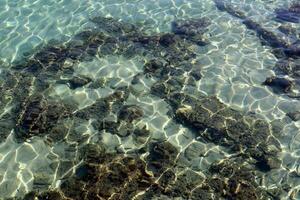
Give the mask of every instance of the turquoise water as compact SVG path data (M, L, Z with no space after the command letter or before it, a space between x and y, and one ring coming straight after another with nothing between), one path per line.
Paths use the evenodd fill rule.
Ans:
M291 46L299 40L299 24L276 19L276 9L289 7L293 2L280 0L266 1L262 0L238 1L161 0L155 1L138 0L42 1L7 1L0 2L0 81L1 87L0 110L0 198L31 199L138 199L300 199L299 188L299 110L299 78L297 74L298 52L290 53ZM291 62L296 70L282 74L275 70L281 60ZM289 45L275 48L274 42L279 37ZM262 84L271 76L282 78L277 82ZM295 31L290 34L283 33L280 29L283 25ZM251 19L260 25L253 28L246 24ZM231 10L240 11L245 17L236 16ZM277 50L282 50L284 55L279 56Z

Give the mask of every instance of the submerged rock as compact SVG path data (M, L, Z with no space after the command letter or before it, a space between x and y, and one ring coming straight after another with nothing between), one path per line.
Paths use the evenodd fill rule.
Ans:
M178 152L177 148L172 145L171 143L167 142L156 142L158 143L154 143L150 144L149 153L149 154L146 159L148 166L147 164L148 169L152 171L154 174L156 176L161 173L168 168L172 167L175 163L176 158L179 152Z
M277 76L271 76L273 77L268 77L263 83L263 85L266 85L272 88L274 92L281 93L279 92L283 92L285 93L290 92L294 84L293 83L293 82L285 78L275 77Z
M75 116L79 118L88 120L90 119L94 119L98 122L95 123L100 123L109 113L116 109L119 110L119 108L123 105L124 101L128 98L129 92L126 88L118 88L114 93L106 97L98 99L95 103L80 110L76 111Z
M79 152L80 154L79 156L80 160L83 160L88 163L93 164L101 164L105 162L109 159L110 156L114 156L112 154L105 152L105 149L102 145L101 147L101 143L99 144L87 144L82 147Z
M225 0L214 0L216 7L221 11L225 11L233 16L237 17L241 19L245 19L246 17L245 13L241 11L237 8L236 9L233 5L229 3Z
M131 123L132 121L140 119L143 115L144 113L142 109L138 106L134 105L126 105L122 107L119 113L118 118L119 120L123 120L128 122Z
M171 199L232 199L269 199L271 195L256 183L256 175L254 170L250 168L241 156L234 159L227 159L217 163L212 164L204 176L187 168L179 173L175 173L176 165L177 149L168 142L157 142L149 144L149 154L146 158L146 162L137 157L121 155L106 152L99 144L88 144L82 149L80 158L83 159L83 163L76 167L75 174L62 180L60 188L54 191L51 190L39 193L37 192L31 192L27 194L25 199L40 198L51 198L59 200L68 199L80 199L84 200L91 199L133 199L133 197L139 200L162 198ZM154 174L154 176L147 172L149 168Z
M25 101L20 109L20 113L18 117L15 133L17 139L22 141L29 138L33 136L40 136L44 135L50 131L59 121L67 117L71 116L71 109L65 105L57 102L52 102L48 101L42 96L34 96L29 98L26 102Z
M56 83L61 83L68 84L70 88L70 89L74 89L85 86L85 85L89 84L92 80L91 78L82 76L81 77L77 76L72 77L71 79L67 80L61 80Z
M248 17L241 11L237 8L234 7L229 1L221 0L214 0L216 5L219 10L224 11L225 11L233 16L237 17L241 19L242 19L242 23L249 29L255 31L257 35L261 40L263 45L267 45L273 48L273 54L277 57L281 58L286 56L290 56L297 55L298 52L299 54L299 48L296 41L294 44L290 44L290 42L284 38L272 31L268 30L265 28L260 24L252 19ZM283 31L283 26L282 29Z
M267 122L253 118L230 108L221 103L217 98L211 97L200 98L196 99L187 95L181 94L175 94L170 96L169 100L175 112L175 119L179 122L193 129L204 139L229 148L235 152L243 151L257 161L256 163L259 168L262 164L266 165L269 170L278 165L272 163L281 163L276 156L276 154L280 149L277 143L273 143L270 139L272 136L270 126ZM267 147L271 145L275 147L272 151Z
M198 19L192 18L184 20L177 20L173 22L172 23L172 31L174 34L179 36L190 42L194 43L201 46L207 45L208 43L204 37L203 39L203 34L206 32L208 27L211 23L209 19L209 18L204 17Z
M288 24L283 24L279 26L278 29L280 31L285 34L289 36L291 36L298 37L296 36L297 32L296 28L295 28L292 26Z
M177 36L173 34L169 33L162 35L159 40L159 42L162 46L167 47L174 45L175 45L178 39L176 38Z
M49 46L43 49L43 50L34 55L36 56L34 58L41 63L43 67L52 66L48 64L55 63L61 63L65 61L67 53L67 49L64 47Z
M282 9L276 9L275 14L276 12L276 18L281 20L290 22L295 23L299 23L300 21L300 13L292 12L290 10Z
M221 198L230 199L235 199L240 200L247 199L251 200L268 199L271 197L267 192L260 188L256 182L255 177L254 171L247 167L243 164L239 162L230 161L226 160L219 163L216 163L211 166L209 171L211 172L213 176L205 181L205 185L213 190L213 194L217 196L217 199Z
M282 59L277 62L275 66L275 71L280 74L287 75L294 78L299 78L300 76L300 64L299 62L300 60L296 59L289 58L287 59Z
M152 184L154 184L153 179L145 170L145 163L141 160L137 158L126 157L120 156L112 156L106 160L102 163L96 164L85 163L77 168L76 173L76 177L68 179L62 183L61 188L62 191L66 197L74 199L130 199L141 191L145 190L147 188Z
M191 47L197 42L201 41L202 35L209 24L205 18L197 19L179 20L173 23L172 33L152 35L144 34L135 26L113 19L100 17L92 19L97 25L99 29L85 31L80 33L64 46L60 47L46 48L38 53L33 60L24 65L26 73L33 73L28 80L15 81L12 79L11 83L15 93L21 96L18 100L22 99L26 100L17 115L18 122L16 132L18 138L27 139L33 136L43 136L47 132L57 141L62 141L65 135L60 133L69 128L64 123L64 119L71 117L75 124L80 124L82 120L91 121L95 129L101 134L100 130L104 130L121 137L125 137L131 134L134 142L139 142L145 145L131 155L129 151L124 155L106 151L101 143L92 144L93 140L83 140L91 143L83 147L74 144L67 154L75 157L78 152L81 163L75 166L75 173L62 178L59 192L49 192L32 194L27 197L62 199L134 199L156 199L151 197L191 199L212 199L216 197L231 199L253 199L261 197L256 185L252 181L252 177L248 169L237 169L242 162L232 164L236 168L220 167L209 173L205 171L205 176L188 169L177 174L177 161L179 149L168 142L153 142L149 131L146 126L142 128L135 126L135 120L140 120L143 115L143 109L135 105L125 105L130 93L128 87L117 88L114 93L106 97L99 99L93 104L77 111L70 109L61 103L53 102L43 96L33 95L29 97L34 80L38 78L41 82L39 91L44 96L47 81L51 83L59 80L61 73L73 74L72 63L79 62L94 56L117 55L141 55L151 59L144 65L144 73L152 76L158 80L151 88L151 93L165 99L174 110L175 119L182 124L195 130L196 135L209 142L224 146L251 163L254 159L257 167L262 170L270 170L277 167L279 162L276 156L280 148L273 142L268 123L246 116L242 113L231 109L213 97L202 97L198 99L175 92L181 91L187 82L185 76L188 72L196 80L201 80L201 72L193 70L192 60L196 55ZM75 77L69 84L73 89L88 84L90 80ZM62 177L66 169L75 164L67 161L62 166L59 173ZM105 119L111 114L115 114L119 119ZM102 82L90 88L95 88L103 86ZM71 64L66 67L66 59L70 60ZM143 159L138 156L145 152ZM137 53L136 48L143 50ZM24 98L21 93L24 88Z
M289 47L289 43L278 35L277 35L271 31L268 30L263 27L258 23L254 21L251 19L247 19L243 21L243 25L244 23L248 29L254 30L257 34L257 35L263 39L263 41L265 44L274 48L285 48Z
M199 81L202 77L202 75L200 69L199 70L195 69L197 70L192 70L190 73L191 76L197 81Z
M282 8L278 9L275 10L276 18L280 20L295 23L299 23L300 21L300 3L298 2L293 2L290 6L290 7L286 9Z
M270 193L258 184L256 180L257 175L253 169L244 161L244 158L239 158L235 159L226 159L220 162L214 163L211 165L205 177L189 169L183 171L175 176L173 171L169 169L162 174L158 181L159 185L152 185L138 198L139 200L154 199L160 199L163 197L167 199L183 199L204 200L211 199L209 200L218 199L237 199L241 200L246 199L256 200L263 199L272 199L273 197Z
M169 76L173 78L169 78L163 79L162 80L152 85L151 90L151 94L155 95L161 98L167 98L167 97L175 92L180 91L184 85L184 83L185 79L180 78L182 77L173 76Z
M90 20L99 26L100 29L111 35L118 36L120 36L128 34L136 34L136 30L138 30L136 26L132 24L120 21L110 17L106 17L98 16L91 19Z
M287 116L291 118L293 121L299 121L300 119L300 111L294 111L296 112L291 112L287 113Z
M105 85L107 80L104 78L100 78L95 80L87 86L89 87L87 88L96 89L105 87Z
M194 19L178 20L173 22L172 25L172 31L174 34L190 36L194 36L199 34L201 35L206 32L206 28L211 24L209 19L207 18L202 18L198 19Z
M176 181L175 180L173 184L170 184L169 188L170 188L168 192L169 192L171 196L176 197L182 197L185 199L189 199L189 198L191 195L192 191L198 187L204 182L205 178L199 174L189 169L188 169L182 173L178 175L177 174Z
M284 53L286 57L297 58L298 60L300 53L300 42L299 40L290 45L286 48L284 49Z
M40 193L36 192L30 192L24 196L23 200L36 200L34 199L43 200L67 200L60 191L56 190L48 190L50 191L45 191Z
M154 73L159 70L161 71L165 66L165 63L162 61L157 59L153 59L149 61L144 65L144 73Z

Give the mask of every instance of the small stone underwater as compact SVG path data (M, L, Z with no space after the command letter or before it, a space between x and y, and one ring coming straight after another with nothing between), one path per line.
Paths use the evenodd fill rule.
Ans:
M269 24L270 16L265 21L254 17L252 5L238 1L213 0L200 3L211 15L184 16L172 18L167 25L168 31L149 31L145 25L121 17L100 15L85 18L90 25L75 32L66 40L54 38L24 53L19 59L9 62L8 58L0 64L0 181L0 199L45 199L56 200L113 199L117 200L180 199L202 200L227 199L300 199L299 182L300 115L299 42L300 3L294 2L274 4L270 10L274 27ZM257 5L272 6L262 1L257 1ZM183 7L194 1L178 3ZM149 29L156 29L153 23Z

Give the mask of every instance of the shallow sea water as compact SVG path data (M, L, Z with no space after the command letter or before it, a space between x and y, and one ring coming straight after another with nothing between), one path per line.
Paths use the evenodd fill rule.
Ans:
M186 83L190 76L189 69L183 75L185 82L178 91L197 98L214 96L223 104L239 112L265 121L269 124L278 123L283 128L275 137L281 148L276 156L281 162L279 166L266 171L257 169L253 164L254 157L242 157L254 172L257 186L268 192L280 188L280 192L267 196L271 199L300 199L300 121L293 121L285 114L300 110L300 99L291 98L284 94L275 93L271 88L261 84L269 77L275 75L274 68L278 59L268 45L264 45L254 31L242 24L242 20L218 9L212 0L84 0L28 0L24 1L4 0L0 2L0 81L1 85L9 81L5 73L10 72L14 73L12 67L25 60L30 58L44 46L48 44L69 42L77 34L96 25L89 20L97 16L113 18L122 22L135 24L144 34L154 35L172 32L171 23L178 20L198 19L206 16L211 22L203 36L208 45L189 44L189 50L197 55L190 60L193 70L201 72L202 77L191 84ZM47 75L41 80L51 84L48 88L42 91L44 97L50 101L76 105L73 114L92 106L100 99L108 98L120 88L129 88L130 92L123 105L134 105L143 110L142 118L129 123L134 127L145 128L150 132L146 136L126 133L127 123L122 124L117 131L109 129L98 130L94 123L103 111L94 106L91 112L85 120L59 118L55 123L61 123L68 128L57 131L64 139L57 140L49 139L48 135L55 130L45 130L22 141L16 141L16 128L22 114L18 113L10 132L0 142L0 198L7 199L11 198L22 199L28 193L34 190L38 192L60 190L62 184L69 178L78 175L78 168L87 161L81 158L82 148L88 144L100 145L106 152L126 156L136 155L147 163L152 152L147 149L149 144L165 140L178 150L178 154L172 159L173 164L164 163L167 169L173 170L177 178L188 170L198 174L203 180L187 189L190 193L206 184L205 179L210 180L219 174L212 175L209 170L213 163L219 163L232 158L239 157L239 153L232 151L226 146L204 137L196 130L174 119L178 112L172 113L172 106L166 99L151 93L151 87L160 81L159 76L144 74L144 66L148 61L155 58L155 52L126 56L113 53L102 56L96 55L86 59L74 62L68 58L64 62L64 66L74 68L72 74ZM227 2L246 13L247 17L254 20L269 30L283 36L277 28L283 23L275 20L274 9L288 6L293 1L277 0L232 0ZM101 86L89 87L92 83L75 88L63 81L58 81L54 79L67 80L74 76L87 77ZM163 192L158 196L143 197L139 199L201 199L201 198L183 196L170 192ZM114 99L107 105L116 110L104 117L108 121L119 121L118 99ZM1 118L5 119L6 113L12 113L13 103L1 99ZM202 199L239 199L238 197L218 196L216 189L209 189L211 197ZM148 191L150 187L145 188L127 199L137 199ZM13 93L17 87L12 87L5 91L5 96L14 99ZM25 86L29 90L28 97L40 91L34 86ZM146 168L157 182L164 172L157 175L152 169ZM233 193L238 194L244 183L242 179ZM241 199L263 199L253 194L252 198L245 196ZM287 23L294 27L299 34L299 24ZM4 120L1 124L1 132L8 122ZM28 98L24 97L21 103L26 105ZM65 197L77 198L71 196L63 190ZM33 74L32 83L37 78ZM124 199L124 197L115 197L114 199ZM139 81L133 83L137 76ZM106 195L103 199L110 199ZM220 180L227 179L221 176ZM19 87L17 92L22 92ZM297 86L293 89L297 92Z

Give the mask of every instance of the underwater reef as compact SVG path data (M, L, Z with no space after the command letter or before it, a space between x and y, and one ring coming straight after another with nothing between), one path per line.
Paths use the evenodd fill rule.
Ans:
M25 195L24 200L35 199L72 199L76 200L95 199L186 199L277 199L277 193L285 193L281 187L275 191L266 189L258 180L262 178L262 172L268 172L281 166L281 162L277 157L282 148L276 138L280 133L280 128L254 115L249 115L226 105L213 96L192 96L184 93L202 78L201 69L192 61L196 56L193 47L206 45L208 41L202 35L209 30L209 18L179 20L173 22L171 32L150 35L142 32L137 26L111 18L97 17L90 20L95 24L95 28L77 33L68 43L48 44L26 59L16 64L0 75L1 106L10 108L9 112L0 118L1 141L5 141L12 129L17 143L27 142L36 137L47 138L52 142L64 142L67 137L74 137L73 142L79 142L77 147L70 146L70 152L78 151L76 163L68 163L74 167L73 172L62 174L59 186L55 188L47 186L40 190L35 190ZM224 148L235 156L211 164L208 170L196 172L186 167L183 171L178 161L183 152L176 146L168 141L159 141L147 138L152 134L146 127L138 127L135 123L140 121L144 114L143 108L137 105L126 103L132 92L131 86L136 85L142 76L154 78L155 82L150 89L151 95L162 99L169 105L171 118L178 124L190 129L197 139ZM112 93L97 100L89 106L80 109L75 102L58 101L49 96L51 86L55 84L65 84L72 90L83 87L94 89L102 85L92 78L76 76L73 67L77 63L89 60L96 56L103 57L108 55L123 56L129 58L138 55L145 57L143 71L134 78L130 86L114 88ZM76 135L75 127L85 122L91 122L91 126L101 134L106 131L121 138L132 136L142 144L141 148L133 152L111 151L100 143L88 143L86 137ZM250 20L241 12L221 1L216 1L217 7L241 19L248 28L256 31L271 47L283 49L286 55L296 55L288 51L291 46L255 22ZM264 83L271 87L278 87L285 92L290 91L290 81L273 78ZM118 117L114 120L107 118L111 113ZM62 76L70 77L63 80Z

